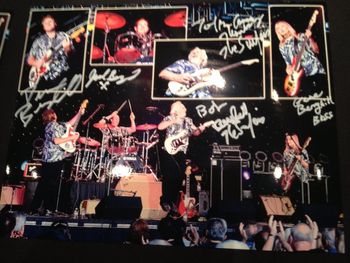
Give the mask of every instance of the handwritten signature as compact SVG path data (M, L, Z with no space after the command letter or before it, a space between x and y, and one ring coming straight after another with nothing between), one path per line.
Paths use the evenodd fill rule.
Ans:
M23 92L20 93L20 95L25 97L25 103L21 107L17 109L15 113L15 117L20 119L24 127L27 127L31 120L33 119L34 115L39 113L42 109L47 108L51 108L53 105L61 103L65 97L69 97L75 94L79 90L81 89L82 75L80 74L75 74L68 84L67 78L63 78L60 82L56 87L50 88L50 93L43 91L35 91L36 87L28 88ZM63 90L66 92L54 92L57 91L61 91ZM34 104L38 104L35 107Z
M323 109L329 105L331 105L335 103L329 97L325 98L323 98L315 102L314 98L321 98L323 94L323 91L318 92L320 93L315 93L307 98L294 99L293 103L293 107L296 108L298 116L304 115L305 113L312 112L313 114L313 125L316 126L321 123L329 120L333 118L335 114L331 111L323 111L325 110Z
M212 127L224 137L226 144L229 144L230 138L237 139L245 133L245 131L249 131L252 138L255 138L255 132L254 127L258 126L265 123L265 116L253 117L249 111L247 105L243 102L239 108L233 105L231 105L229 109L229 114L227 117L214 120L214 123ZM197 114L202 118L209 114L209 115L213 115L217 112L221 112L221 110L227 106L227 102L218 105L212 100L211 105L208 109L205 105L196 105Z
M225 39L225 46L221 48L219 53L225 60L228 54L241 54L246 49L251 50L258 45L261 56L263 53L263 42L265 39L269 39L270 35L269 29L262 26L264 22L263 23L264 14L259 15L255 17L253 16L243 16L240 14L234 14L231 21L232 22L228 23L215 16L212 21L208 21L206 17L202 17L192 23L192 27L198 27L198 32L200 33L211 30L214 30L215 33L220 33L218 38ZM247 38L243 35L249 31L251 31L253 35ZM236 43L229 38L237 38L238 40Z
M140 67L132 71L132 75L128 76L122 75L118 75L118 73L116 69L111 70L110 68L106 69L104 73L100 74L98 74L96 69L92 69L89 74L89 79L87 83L85 84L85 88L89 88L92 83L97 82L100 87L101 90L108 90L108 86L109 86L113 83L116 85L121 85L126 82L128 81L132 81L133 80L139 76L141 72L141 71Z

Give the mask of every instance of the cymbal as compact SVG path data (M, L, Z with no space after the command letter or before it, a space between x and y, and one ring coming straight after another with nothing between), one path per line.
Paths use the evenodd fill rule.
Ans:
M143 131L155 129L157 128L157 125L153 124L146 124L148 123L136 126L136 130L143 130Z
M99 123L95 123L94 122L93 127L100 129L106 129L107 128L107 124L103 123L101 123L97 122Z
M158 109L158 107L154 106L147 106L145 109L148 111L157 111Z
M103 53L102 50L98 47L94 45L93 45L92 49L92 53L91 58L94 60L99 59L103 57Z
M99 12L96 14L95 27L97 28L105 30L118 29L123 27L126 23L126 21L124 17L118 14L111 12Z
M164 22L167 26L172 27L184 27L185 25L186 16L186 12L185 10L181 10L181 11L176 12L169 15L164 19Z
M83 137L79 137L78 142L82 144L85 144L92 147L99 147L101 145L100 142L97 141L93 139L88 137L89 138Z

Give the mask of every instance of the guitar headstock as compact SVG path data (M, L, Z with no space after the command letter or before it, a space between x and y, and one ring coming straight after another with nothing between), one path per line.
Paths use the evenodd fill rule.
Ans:
M244 60L240 62L244 65L251 65L255 63L259 63L259 59L250 59L248 60Z
M81 103L80 110L84 110L83 109L85 110L89 101L86 99Z
M313 13L313 14L309 22L309 23L308 27L310 28L315 24L317 15L319 14L319 11L317 10L316 9Z
M192 166L191 165L187 165L185 172L186 177L187 176L190 176L191 174Z
M304 150L307 146L308 148L308 146L311 141L311 137L308 137L304 143L303 148Z

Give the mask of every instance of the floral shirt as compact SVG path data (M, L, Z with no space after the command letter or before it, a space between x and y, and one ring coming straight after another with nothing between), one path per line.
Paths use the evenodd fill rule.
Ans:
M301 161L297 161L295 165L294 172L294 173L301 181L306 182L309 178L309 173L308 169L305 169L300 162ZM294 151L291 150L291 151L284 152L284 167L288 169L289 168L294 159L295 154ZM309 162L309 159L307 151L304 149L302 152L301 156L304 161Z
M51 122L46 125L45 130L45 140L43 150L43 155L42 160L45 162L55 162L63 160L66 156L66 154L64 150L58 145L54 143L54 138L59 138L63 136L65 134L66 130L66 124L64 123L55 122Z
M321 63L312 50L308 40L304 52L301 58L301 66L304 70L305 76L311 76L317 74L325 74L325 71ZM302 33L298 35L298 38L295 44L295 39L291 38L286 41L283 46L280 45L279 49L287 65L291 65L293 61L293 57L295 57L298 53L300 49L301 51L302 44L306 36Z
M69 36L63 32L57 32L55 38L50 38L47 34L43 34L35 39L30 50L29 54L37 60L42 58L47 52L51 50L52 52L51 58L48 70L43 76L46 80L53 80L60 76L63 71L68 71L69 68L67 55L61 46L61 42Z
M191 73L189 74L194 73L200 69L200 68L190 62L191 61L185 60L178 60L169 66L164 69L166 70L176 74ZM210 98L212 97L210 92L209 87L204 87L194 91L193 93L188 96L191 98ZM169 89L167 89L165 95L168 96L173 96L173 95Z

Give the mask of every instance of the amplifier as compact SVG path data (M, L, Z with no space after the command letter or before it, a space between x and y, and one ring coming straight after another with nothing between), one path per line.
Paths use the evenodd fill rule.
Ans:
M217 158L236 159L240 159L240 146L236 145L219 145L215 143L212 146L212 157Z

